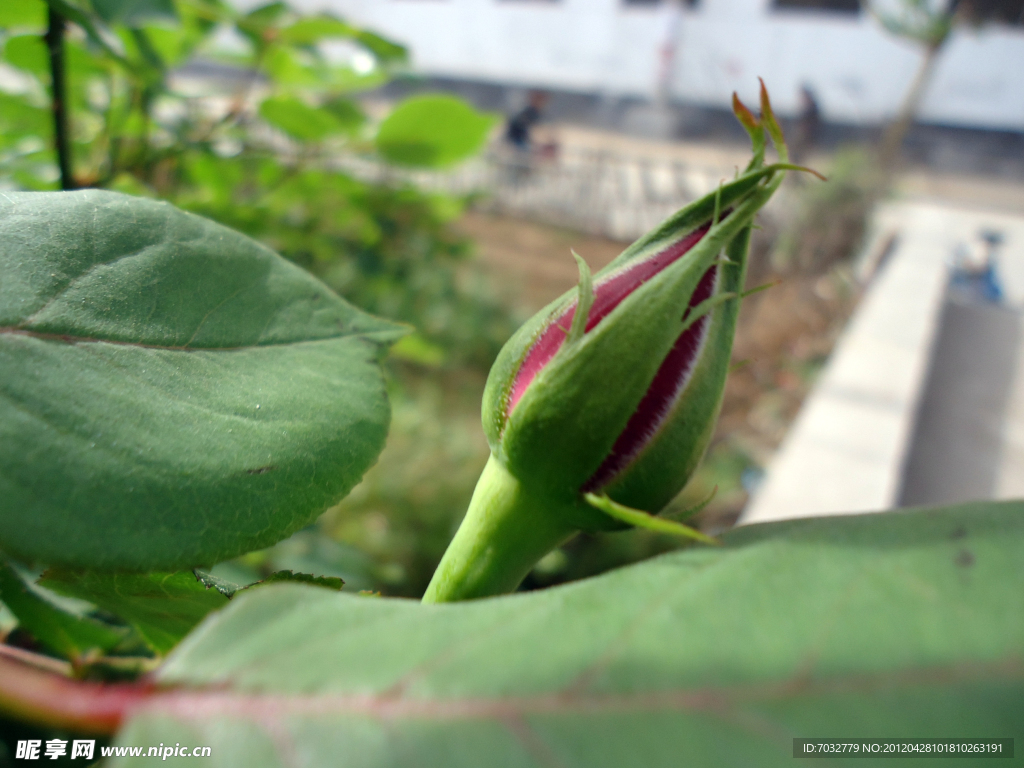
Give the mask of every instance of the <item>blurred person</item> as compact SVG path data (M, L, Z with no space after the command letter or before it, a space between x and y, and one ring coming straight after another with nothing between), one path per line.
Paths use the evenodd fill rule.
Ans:
M950 281L949 288L951 296L961 303L974 304L978 303L999 304L1003 301L1004 293L997 269L997 253L1004 240L1003 232L985 229L979 232L976 239L970 244L959 243L954 250L950 265Z
M542 90L531 90L529 96L529 101L526 107L507 120L505 134L505 138L508 143L520 151L529 151L532 147L532 127L542 119L544 110L550 100L550 94Z
M517 185L521 183L530 175L535 158L552 160L557 154L558 146L556 141L536 142L533 127L543 119L544 111L550 99L550 94L542 90L531 90L529 96L529 101L526 107L508 119L505 130L505 141L512 151L512 156L509 161L510 183Z

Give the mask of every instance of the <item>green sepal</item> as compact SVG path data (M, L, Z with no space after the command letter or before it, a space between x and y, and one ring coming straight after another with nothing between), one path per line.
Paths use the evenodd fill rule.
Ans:
M631 508L616 502L605 495L588 493L583 495L588 504L611 517L630 526L681 537L707 544L720 545L718 540L699 531L676 521L656 516L644 511Z
M731 298L714 307L703 348L689 381L655 435L632 463L603 490L612 498L630 507L656 512L664 507L682 488L701 460L713 436L724 393L741 300L738 296L745 280L751 230L748 225L729 243L726 250L730 263L720 266L719 295L732 294Z

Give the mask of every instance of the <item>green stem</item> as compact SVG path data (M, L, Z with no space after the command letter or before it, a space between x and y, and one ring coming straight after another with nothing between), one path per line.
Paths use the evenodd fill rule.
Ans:
M529 492L492 455L479 480L465 517L436 571L423 598L424 603L446 602L478 598L507 593L514 590L540 558L572 537L577 529L567 522L573 517L556 502Z

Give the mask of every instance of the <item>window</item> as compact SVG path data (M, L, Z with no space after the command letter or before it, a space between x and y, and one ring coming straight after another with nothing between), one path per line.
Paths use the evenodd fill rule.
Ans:
M671 2L674 0L623 0L623 4L628 7L647 7L651 8L659 6L667 2ZM699 0L682 0L682 5L688 8L695 8L698 4Z
M859 14L861 10L860 0L773 0L773 8L784 10L799 10L822 11L854 15Z
M992 22L1024 27L1024 0L961 0L960 7L969 18L982 22Z

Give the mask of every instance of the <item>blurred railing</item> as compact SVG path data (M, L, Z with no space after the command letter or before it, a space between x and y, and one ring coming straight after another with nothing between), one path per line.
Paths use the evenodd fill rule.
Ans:
M505 147L498 147L450 172L402 171L370 159L350 156L339 160L340 165L358 177L374 182L407 180L424 189L462 195L478 195L474 205L478 208L623 240L634 239L689 202L713 189L725 175L722 168L705 167L676 159L657 160L586 147L568 147L551 154L518 152Z

